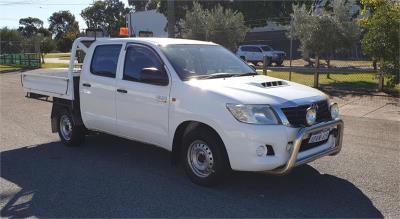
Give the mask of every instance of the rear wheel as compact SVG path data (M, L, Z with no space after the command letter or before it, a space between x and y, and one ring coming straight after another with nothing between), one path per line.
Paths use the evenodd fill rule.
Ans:
M78 146L83 142L85 135L85 131L83 126L79 126L75 124L72 118L72 117L68 111L65 111L61 112L58 118L58 133L61 140L66 146Z
M182 159L184 162L185 171L193 183L195 183L204 186L211 186L220 183L223 179L230 171L229 164L224 145L219 137L212 131L204 127L199 127L188 132L184 137L182 155Z
M282 66L283 62L283 60L279 61L277 61L276 64L278 66Z

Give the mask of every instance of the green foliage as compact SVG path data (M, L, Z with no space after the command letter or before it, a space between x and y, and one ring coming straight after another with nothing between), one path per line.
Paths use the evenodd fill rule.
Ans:
M56 44L54 40L50 37L47 37L43 39L40 46L41 55L42 59L42 63L46 63L44 61L44 56L49 53L55 50L56 50Z
M136 11L140 11L151 10L156 9L158 6L159 1L155 0L128 0L128 4L132 6L134 6L134 10Z
M114 37L118 36L119 32L119 28L125 26L125 15L129 13L129 9L124 7L126 6L118 0L106 0L104 1L97 1L92 5L84 9L81 13L81 15L89 28L100 28L105 30L110 36Z
M357 24L353 19L350 11L351 7L346 0L335 0L331 2L332 11L322 10L324 11L313 10L309 11L305 6L293 6L292 25L293 36L301 41L300 50L302 51L303 57L307 58L313 53L317 58L324 57L329 60L334 54L341 51L345 51L352 48L359 38L359 28Z
M301 0L278 1L264 0L233 1L219 0L198 0L197 2L205 9L211 10L212 9L219 5L226 9L230 9L234 11L238 11L242 13L246 22L245 24L250 27L258 27L267 25L267 20L272 20L281 24L287 24L289 21L288 17L292 12L292 3L301 4L305 4L309 8L317 1ZM128 0L128 4L134 6L136 11L156 9L167 17L168 12L167 7L168 2L164 0ZM193 6L193 1L174 1L176 22L185 18L187 11L192 10ZM176 25L179 27L179 21Z
M397 83L399 83L400 59L400 50L399 48L400 42L399 38L400 34L400 3L396 3L388 0L383 3L379 1L379 5L374 8L374 13L363 20L362 25L367 31L362 40L362 47L365 54L374 59L380 61L381 69L382 73L386 74L386 76L390 78L389 84L394 86Z
M18 29L22 34L24 36L29 38L37 34L38 34L40 29L43 29L43 21L37 18L29 17L25 18L21 18L19 21L19 25L20 25Z
M70 50L73 42L79 35L79 27L78 23L75 19L75 16L73 15L68 11L61 11L57 12L54 12L50 17L48 21L49 21L50 25L49 26L49 30L53 33L54 37L57 42L57 46L58 50L63 52L68 51Z
M24 37L22 35L18 30L14 29L10 29L6 27L0 29L0 38L1 42L0 49L1 54L14 53L20 52L22 49L22 44L19 42L23 41Z
M239 42L243 41L245 36L248 31L248 27L244 23L244 17L240 12L236 12L230 9L225 9L220 5L218 5L214 8L210 10L201 8L203 7L199 3L194 3L193 9L187 12L185 18L180 23L183 29L183 34L185 38L210 41L220 44L231 50L233 50L237 48Z

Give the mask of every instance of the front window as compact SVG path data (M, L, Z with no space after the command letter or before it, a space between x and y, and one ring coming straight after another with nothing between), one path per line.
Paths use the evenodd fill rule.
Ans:
M261 47L263 51L273 51L273 48L267 45Z
M182 80L187 80L193 78L212 78L212 76L236 76L252 74L256 74L255 70L250 67L231 52L221 46L215 45L193 45L184 44L180 45L168 45L161 48L164 53Z

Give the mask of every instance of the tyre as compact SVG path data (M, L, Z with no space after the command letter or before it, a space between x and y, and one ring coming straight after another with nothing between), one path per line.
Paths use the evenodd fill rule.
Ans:
M258 61L255 61L251 62L254 66L258 66L259 62Z
M205 127L200 126L200 127L193 129L186 134L185 135L183 141L182 159L185 171L188 176L193 183L204 186L211 186L222 182L230 171L230 167L228 157L226 153L225 147L222 141L216 133Z
M283 62L283 60L281 61L277 61L276 64L278 66L282 66Z
M85 134L85 130L83 126L79 126L75 124L72 118L72 117L68 111L64 111L59 114L58 121L58 133L62 143L66 145L67 146L73 147L80 146L81 144L84 140Z

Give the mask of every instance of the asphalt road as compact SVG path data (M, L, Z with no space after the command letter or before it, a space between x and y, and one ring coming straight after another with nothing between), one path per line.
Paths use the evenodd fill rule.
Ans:
M399 163L400 123L393 121L343 116L346 125L343 149L338 156L326 157L298 168L288 176L270 176L258 173L250 173L236 172L226 179L226 183L214 188L203 188L191 183L179 167L170 165L170 153L155 147L106 135L89 136L82 148L66 148L59 142L57 134L51 134L49 118L52 104L26 99L20 85L19 74L0 74L1 112L0 124L1 132L1 176L0 180L1 192L0 199L1 217L196 217L357 217L361 218L400 217L399 177L400 173Z

